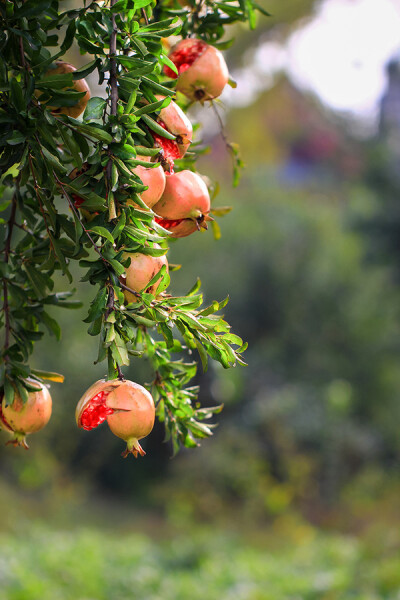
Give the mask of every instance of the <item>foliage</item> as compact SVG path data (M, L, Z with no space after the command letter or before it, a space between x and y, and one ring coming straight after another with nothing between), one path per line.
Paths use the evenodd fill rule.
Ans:
M252 0L212 2L200 0L183 7L168 0L161 2L124 0L88 3L82 7L63 11L57 0L7 0L1 3L0 70L0 165L3 188L2 211L8 211L8 220L2 219L4 233L4 260L0 266L3 284L3 308L0 320L5 329L0 381L8 404L16 391L26 400L30 387L27 377L58 380L58 374L38 372L29 366L29 357L46 328L59 340L61 333L58 321L47 312L51 305L71 309L80 305L73 299L71 264L77 260L84 273L82 279L97 287L87 315L88 333L99 338L98 362L108 361L108 378L123 377L121 368L129 365L131 356L148 356L156 372L150 387L157 405L157 414L178 449L179 443L194 447L197 438L211 436L211 429L202 422L221 408L201 409L196 402L197 388L188 385L196 372L196 365L181 356L196 349L205 371L209 356L227 368L243 362L240 355L246 346L219 313L227 302L213 302L204 309L199 281L186 296L172 297L164 293L170 280L164 267L151 283L158 283L155 294L135 293L138 302L125 306L121 279L129 262L122 253L140 252L155 256L168 252L168 233L154 221L154 214L137 195L146 188L132 169L143 163L137 155L161 157L150 132L166 133L157 122L158 111L169 104L175 85L163 75L163 65L176 69L166 55L165 39L178 35L196 35L213 43L220 41L226 26L242 20L254 28L256 11L266 12ZM73 84L96 70L100 84L106 85L106 97L91 97L81 121L56 110L61 107L74 107L85 94L74 89ZM47 69L75 43L90 61L73 73L50 75ZM66 292L57 291L55 282L59 273L68 284ZM75 206L74 197L82 199L85 218ZM181 164L194 168L197 152ZM136 207L126 205L128 199L134 200Z
M218 533L206 529L202 531L191 530L189 535L160 542L138 534L109 534L86 528L78 531L50 531L46 528L36 526L23 535L1 536L0 600L44 600L78 598L114 599L173 600L202 600L206 588L208 597L213 598L245 600L287 600L298 597L310 600L349 600L356 598L371 600L382 598L393 600L398 597L400 586L398 553L392 548L386 548L385 560L379 560L379 553L383 544L370 545L353 537L319 533L295 519L288 519L274 530L275 535L253 545L239 536ZM298 542L290 545L290 540Z

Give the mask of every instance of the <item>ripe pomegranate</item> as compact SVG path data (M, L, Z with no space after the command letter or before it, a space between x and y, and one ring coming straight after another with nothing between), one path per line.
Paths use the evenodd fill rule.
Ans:
M126 457L131 453L136 457L139 453L142 457L145 453L138 441L147 436L153 429L155 417L155 408L153 399L149 392L139 384L126 380L99 380L89 388L79 401L76 410L76 419L78 427L90 430L98 426L106 420L112 433L127 442L127 447L121 456Z
M149 168L139 165L132 170L137 175L138 175L144 185L148 186L148 189L141 193L140 196L144 203L150 208L160 200L165 188L166 178L164 170L161 165L154 168L149 167ZM150 161L150 157L138 156L137 159L145 161ZM134 200L130 199L127 202L128 205L136 206Z
M131 260L129 267L127 267L125 277L122 277L122 282L128 287L137 292L146 291L147 293L154 294L160 282L160 279L154 284L146 289L146 287L150 281L161 269L165 264L168 272L168 264L166 256L155 257L140 253L124 253L123 258L126 259L130 256ZM129 303L138 301L137 297L127 290L123 290L125 300Z
M166 108L161 109L158 119L158 123L169 132L176 136L176 140L170 140L152 131L151 133L155 141L156 145L160 146L163 150L164 158L164 165L167 171L173 173L174 164L174 160L181 158L184 156L191 143L193 130L192 125L185 113L182 110L173 100ZM157 96L158 100L162 99L162 96Z
M164 67L165 74L177 80L176 89L193 101L198 101L202 102L213 99L219 96L222 92L229 79L229 72L224 58L221 52L214 47L200 40L194 39L184 39L174 46L171 51L169 57L177 68L179 74L178 76L167 66Z
M7 443L17 446L22 446L27 449L29 447L26 441L26 435L40 430L47 424L51 416L52 408L52 400L49 391L44 385L32 380L28 380L31 385L37 386L38 392L30 392L26 403L24 404L19 394L16 391L12 404L6 406L5 396L2 400L0 414L0 426L15 436Z
M207 187L202 178L197 174L189 170L185 170L167 177L166 185L164 193L161 199L153 208L154 212L160 216L155 219L157 223L172 233L175 238L187 236L201 228L207 229L207 221L213 220L208 215L210 208L210 199Z
M86 79L81 79L73 81L73 89L78 92L86 92L84 96L78 100L74 106L54 107L46 104L46 107L54 114L64 114L76 118L83 113L91 96L89 87L85 80ZM55 75L73 73L77 69L69 63L62 61L57 61L49 68L44 77L49 77ZM35 96L40 97L42 92L37 91Z

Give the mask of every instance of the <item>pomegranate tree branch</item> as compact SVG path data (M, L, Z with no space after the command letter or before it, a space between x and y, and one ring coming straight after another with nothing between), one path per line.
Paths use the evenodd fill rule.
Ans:
M94 241L88 230L86 228L81 218L78 210L75 206L74 203L69 194L66 190L63 183L57 176L53 169L53 175L58 186L62 191L63 194L66 198L68 202L71 209L77 218L82 228L89 240L94 249L99 255L103 262L108 266L110 265L103 256L99 248Z
M111 115L115 116L117 113L118 92L117 73L117 66L115 58L117 51L117 33L118 31L116 23L116 18L114 13L112 16L112 31L110 39L110 76L111 100ZM116 2L116 0L111 0L111 8Z
M28 158L30 169L34 183L34 187L36 195L38 202L40 212L41 212L46 229L48 235L50 246L55 255L55 252L52 241L45 213L40 195L39 190L39 185L38 185L30 152L28 154ZM40 144L38 140L36 141Z
M11 326L10 321L10 314L8 296L8 285L6 277L3 277L3 305L2 309L4 313L5 325L4 354L4 360L8 361L7 351L9 347ZM6 265L8 264L11 248L11 242L13 230L15 223L17 205L16 198L16 193L14 193L12 200L12 204L10 216L8 220L8 230L4 250L4 261ZM19 183L19 178L17 181L17 190Z
M110 38L110 75L109 79L110 93L110 113L114 118L117 114L118 98L117 64L116 60L117 48L117 35L118 31L115 14L113 13L111 18L112 30ZM107 198L109 205L109 219L116 218L116 213L114 200L111 205L110 199L112 175L112 161L110 149L108 149L109 157L106 169L106 180ZM112 8L116 2L116 0L111 0L110 4Z

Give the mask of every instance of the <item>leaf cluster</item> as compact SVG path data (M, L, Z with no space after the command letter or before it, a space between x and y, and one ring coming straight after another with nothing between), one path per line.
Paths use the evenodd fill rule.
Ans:
M165 38L178 35L195 35L219 45L227 24L246 21L253 27L255 11L261 9L254 1L191 2L183 9L170 1L133 0L88 3L83 8L63 10L58 0L0 1L0 124L0 169L3 198L4 260L0 264L3 300L0 322L6 332L0 374L7 402L11 402L16 391L25 401L30 388L29 377L59 379L56 374L39 374L28 366L34 343L42 338L45 329L60 339L60 327L47 308L52 305L72 309L81 304L73 299L71 263L78 260L83 278L97 289L87 315L88 333L99 338L98 362L107 361L108 378L122 377L122 368L129 365L131 357L147 356L154 369L154 380L148 384L156 401L158 418L163 421L176 451L180 442L189 447L196 444L195 439L212 435L211 427L202 423L221 408L202 409L197 403L197 388L190 385L198 365L187 358L196 350L206 371L209 357L228 368L243 363L241 356L246 347L219 313L228 300L204 308L199 281L186 296L175 297L166 293L171 278L164 267L148 285L156 284L154 295L145 290L133 292L137 302L126 304L124 276L130 261L129 254L142 253L157 257L167 253L169 233L156 223L154 214L139 197L146 188L134 169L139 165L158 167L164 158L151 133L175 139L158 124L158 112L168 105L174 95L174 83L163 75L164 65L176 70L165 49ZM85 94L75 89L74 83L95 71L107 95L89 99L82 119L73 118L65 109L75 107ZM82 68L62 75L48 70L74 43L89 60ZM198 151L194 149L176 168L193 168ZM59 281L67 281L67 291L57 292ZM159 162L143 162L145 156Z

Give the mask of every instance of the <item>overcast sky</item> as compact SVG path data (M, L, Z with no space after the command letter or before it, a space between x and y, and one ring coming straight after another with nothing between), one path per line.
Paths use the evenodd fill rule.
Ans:
M283 68L287 70L296 84L315 92L325 104L337 110L352 113L356 117L370 123L376 120L378 103L386 87L385 67L388 60L397 55L400 59L400 0L324 0L315 17L291 35L285 46L270 42L265 43L257 50L253 69L234 73L239 87L231 93L227 92L226 99L229 104L244 105L253 100L256 95L272 83L274 73Z

